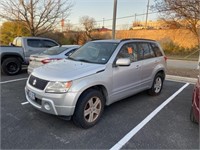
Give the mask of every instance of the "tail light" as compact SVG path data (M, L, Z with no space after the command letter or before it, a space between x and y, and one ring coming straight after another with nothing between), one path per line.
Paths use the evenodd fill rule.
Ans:
M61 58L54 58L50 59L45 59L41 61L44 65L45 64L56 61L63 59Z

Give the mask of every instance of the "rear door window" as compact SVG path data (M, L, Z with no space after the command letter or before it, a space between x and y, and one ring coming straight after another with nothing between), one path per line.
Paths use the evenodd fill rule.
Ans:
M44 46L44 47L49 48L55 46L59 45L58 44L52 41L48 40L43 40Z
M149 44L150 43L144 43L146 42L142 43L138 43L138 48L141 60L142 59L146 59L155 57L155 54L152 48Z

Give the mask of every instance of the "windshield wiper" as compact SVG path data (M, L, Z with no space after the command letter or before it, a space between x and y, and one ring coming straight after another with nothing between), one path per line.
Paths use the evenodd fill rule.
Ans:
M71 57L69 57L65 59L69 59L75 61L79 61L89 63L94 63L94 62L84 59L76 59Z
M88 60L84 59L83 59L79 59L76 61L80 61L88 63L95 63Z

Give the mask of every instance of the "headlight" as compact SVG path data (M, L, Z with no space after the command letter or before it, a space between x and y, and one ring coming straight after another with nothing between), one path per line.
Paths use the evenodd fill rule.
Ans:
M66 82L50 82L47 87L45 91L45 92L50 93L65 93L69 90L70 86L71 88L72 82L70 81Z

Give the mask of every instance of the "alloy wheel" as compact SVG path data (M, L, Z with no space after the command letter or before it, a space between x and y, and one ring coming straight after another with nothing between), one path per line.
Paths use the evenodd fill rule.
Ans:
M101 100L97 97L93 97L86 103L84 111L84 117L87 122L93 122L97 119L100 114L102 107Z
M155 93L159 93L161 89L162 85L162 81L161 77L157 77L154 84Z

